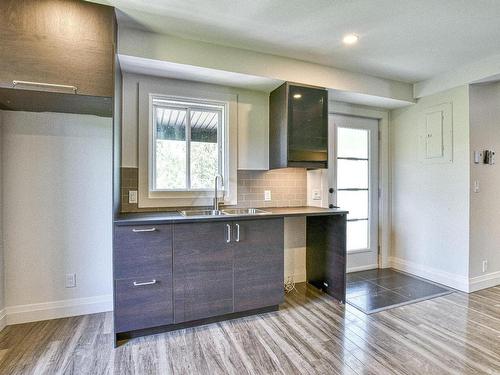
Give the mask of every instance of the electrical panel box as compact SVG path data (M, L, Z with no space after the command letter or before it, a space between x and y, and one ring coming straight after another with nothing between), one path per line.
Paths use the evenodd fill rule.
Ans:
M453 134L452 107L452 103L445 103L436 106L430 107L424 110L421 116L420 127L420 153L419 158L422 163L446 163L452 162L452 144Z

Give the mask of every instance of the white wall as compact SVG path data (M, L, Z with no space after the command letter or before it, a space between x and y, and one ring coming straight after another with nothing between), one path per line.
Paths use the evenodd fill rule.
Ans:
M392 266L462 290L468 290L469 244L469 101L468 86L462 86L445 92L422 98L415 105L391 111L392 191ZM425 108L444 103L453 103L453 163L426 164L419 161L419 123Z
M112 128L111 119L82 115L47 113L6 112L3 117L2 159L4 247L6 304L8 324L68 315L110 310L112 306L112 267L111 262L112 186ZM77 288L65 288L65 275L69 273L77 273Z
M472 187L476 179L480 184L480 193L471 192L470 199L470 273L471 291L500 284L500 197L497 192L500 185L500 164L490 165L472 163L473 151L494 150L500 156L500 83L470 85L470 120L471 172L470 179ZM488 260L487 272L482 271L482 260Z

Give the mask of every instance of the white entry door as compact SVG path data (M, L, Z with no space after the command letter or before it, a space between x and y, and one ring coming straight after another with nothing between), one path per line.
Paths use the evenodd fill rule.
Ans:
M335 205L349 211L347 218L347 251L348 255L347 264L348 271L353 271L374 268L378 268L378 141L379 123L377 119L373 119L333 114L329 120L333 120L334 132L334 138L333 151L335 163L333 176L335 189L332 198Z

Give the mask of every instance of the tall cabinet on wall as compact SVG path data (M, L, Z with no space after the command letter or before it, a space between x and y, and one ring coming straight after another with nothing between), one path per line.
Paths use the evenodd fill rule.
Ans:
M325 89L286 82L275 90L271 92L269 100L269 168L299 167L312 169L328 167L328 91Z
M112 98L114 94L115 44L116 25L114 8L79 0L1 0L0 5L0 108L12 110L63 112L112 116Z

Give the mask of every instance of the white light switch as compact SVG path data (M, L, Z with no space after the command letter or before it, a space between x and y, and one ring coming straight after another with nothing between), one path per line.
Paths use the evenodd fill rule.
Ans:
M264 193L264 201L271 201L271 191L269 190L265 190Z
M132 204L137 203L137 191L130 190L129 193L129 203Z

